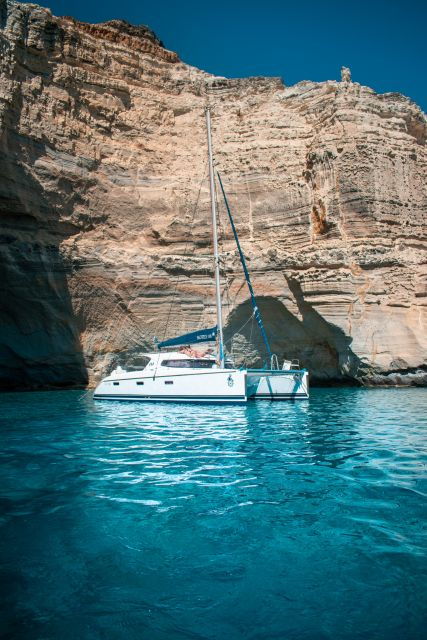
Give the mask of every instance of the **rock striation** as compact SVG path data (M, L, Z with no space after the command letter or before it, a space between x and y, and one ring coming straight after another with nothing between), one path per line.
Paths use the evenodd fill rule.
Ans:
M427 380L426 290L425 241L427 198L426 117L418 107L400 94L380 94L351 80L348 69L342 82L303 82L288 88L277 78L226 79L212 76L182 62L145 26L136 27L119 20L91 26L66 17L59 18L37 5L0 0L0 213L1 217L0 380L1 388L33 388L93 385L115 362L134 358L158 339L212 324L214 299L211 259L204 106L212 104L215 159L227 192L273 347L279 357L297 358L311 370L313 382L349 382L369 384L425 384ZM230 229L221 211L227 346L238 362L257 363L260 344Z

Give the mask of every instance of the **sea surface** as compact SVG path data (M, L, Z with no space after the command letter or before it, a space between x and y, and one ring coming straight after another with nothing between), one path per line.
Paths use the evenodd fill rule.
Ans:
M1 451L0 484L1 637L14 639L145 640L324 640L407 640L427 638L427 571L425 530L427 481L427 391L423 389L313 389L310 401L273 403L260 401L243 406L175 405L96 401L83 391L0 394Z

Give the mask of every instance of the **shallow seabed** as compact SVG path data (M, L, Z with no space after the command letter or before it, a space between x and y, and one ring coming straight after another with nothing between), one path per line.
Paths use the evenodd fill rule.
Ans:
M286 403L252 402L246 406L166 405L93 401L83 392L0 394L1 450L1 637L25 639L172 639L207 640L328 639L411 640L425 637L427 567L423 531L426 509L426 435L427 391L422 389L313 389L310 402Z

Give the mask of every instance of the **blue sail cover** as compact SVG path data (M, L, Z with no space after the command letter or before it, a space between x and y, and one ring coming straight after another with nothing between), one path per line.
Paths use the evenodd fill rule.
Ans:
M185 334L162 342L158 343L157 347L159 348L171 346L187 345L205 342L215 341L217 334L217 326L207 329L203 329Z

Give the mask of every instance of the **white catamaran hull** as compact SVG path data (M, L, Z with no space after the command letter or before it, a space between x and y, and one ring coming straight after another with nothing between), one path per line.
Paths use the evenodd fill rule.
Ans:
M142 372L126 372L121 375L107 377L97 387L94 394L95 399L152 401L181 402L236 403L243 403L247 402L246 383L246 371L210 369L206 371L192 372L178 372L171 375L161 375L150 377Z
M272 353L257 304L246 263L219 173L218 177L248 287L253 308L253 317L257 321L270 361L270 369L235 369L231 361L226 359L224 348L220 272L220 256L218 242L215 179L212 148L210 106L206 110L206 117L211 205L217 323L215 327L194 330L188 333L156 342L158 352L139 354L148 359L145 368L134 371L127 371L119 366L99 384L94 393L94 399L180 402L245 403L248 398L278 400L308 398L308 372L296 369L291 360L283 362L283 368L279 371L277 357ZM190 346L215 341L217 349L215 357L212 348L201 353ZM161 352L160 349L178 347L178 351Z
M303 370L287 371L280 371L274 370L266 372L248 370L248 385L257 380L254 391L247 396L251 399L281 400L308 399L309 395L309 383L308 372Z

